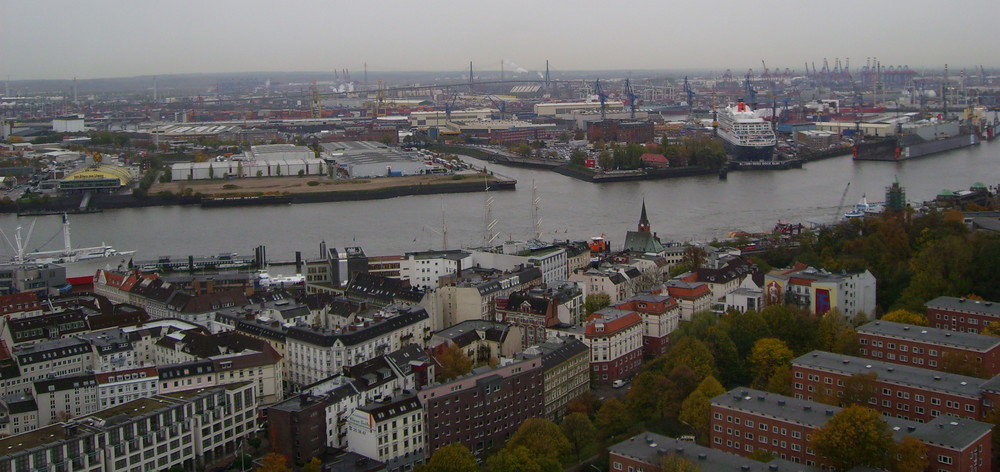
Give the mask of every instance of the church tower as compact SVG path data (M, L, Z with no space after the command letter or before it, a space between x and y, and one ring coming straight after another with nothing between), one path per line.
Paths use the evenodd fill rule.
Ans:
M641 213L640 220L638 226L638 232L643 233L650 233L650 224L648 218L644 200L643 200Z

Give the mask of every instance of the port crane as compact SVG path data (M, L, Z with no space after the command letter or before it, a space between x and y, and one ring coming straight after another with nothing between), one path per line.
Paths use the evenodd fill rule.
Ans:
M608 95L604 92L601 86L599 79L597 79L594 86L594 90L600 102L601 118L603 122L606 118L606 103Z
M693 102L695 93L690 85L689 81L687 76L685 76L683 86L683 88L687 98L688 110L689 115L691 115L693 110Z
M757 103L756 100L757 92L754 87L751 81L751 75L749 72L745 77L744 85L747 96L748 103L750 103L753 108L756 108Z
M506 102L498 98L491 95L486 96L491 102L493 106L497 108L500 113L500 119L505 121L506 117Z
M630 110L630 118L635 120L635 116L637 105L637 97L630 83L630 79L626 79L624 83L623 89L623 93L627 98L629 102Z

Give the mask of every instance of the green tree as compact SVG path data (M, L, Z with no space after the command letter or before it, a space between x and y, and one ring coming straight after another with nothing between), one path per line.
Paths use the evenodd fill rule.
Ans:
M792 396L792 371L790 363L776 367L768 380L765 390L769 392L787 396Z
M660 468L661 472L701 472L701 469L694 463L682 456L677 454L666 454L661 460Z
M818 328L818 324L806 314L792 307L784 305L771 305L761 310L761 315L767 323L769 331L774 338L782 339L794 353L801 354L813 350L816 344L816 339Z
M757 340L771 336L767 322L759 312L752 310L743 313L731 313L724 316L723 322L729 329L729 334L738 351L741 358L747 358L749 357L754 344Z
M507 443L507 447L523 447L529 450L533 457L549 457L559 460L568 456L572 449L572 445L563 433L562 429L550 420L543 418L529 418L523 422Z
M885 314L880 320L885 321L921 326L928 326L928 321L925 315L902 309L898 309Z
M442 447L435 451L431 456L429 461L425 464L417 467L416 472L481 472L475 458L468 448L458 442L455 442Z
M890 428L877 411L862 406L849 406L835 415L822 427L813 433L812 448L838 470L846 471L856 466L863 465L876 468L886 468L890 466L895 446Z
M606 150L601 150L598 154L597 158L597 162L601 169L605 171L614 170L614 166L615 162L610 152Z
M946 351L943 354L939 363L939 369L945 372L959 375L983 378L990 378L989 372L986 367L982 362L978 362L967 354L961 354L956 351Z
M755 377L752 384L758 388L762 388L767 386L776 369L782 366L790 365L791 361L794 357L793 353L784 342L776 338L762 338L755 343L749 359L750 364Z
M459 345L451 344L444 351L434 357L442 367L437 375L438 380L448 380L471 372L473 362Z
M707 251L702 247L690 245L684 249L680 263L681 264L687 267L691 270L701 268L706 262L708 255Z
M610 305L610 296L602 292L587 295L584 301L584 316L588 316L596 311L606 308Z
M571 449L574 459L578 462L590 456L596 452L596 447L597 431L590 419L584 413L572 413L563 418L560 424L560 428L571 445Z
M489 457L486 462L487 468L490 472L549 472L540 465L527 448L523 447L513 447L508 445ZM558 463L556 468L553 472L559 472Z
M710 350L714 358L720 382L725 386L731 387L749 384L752 379L736 346L729 335L728 329L722 326L712 326L708 330L706 335L699 338L705 339L705 343ZM710 314L714 320L716 315Z
M770 452L763 448L756 448L751 454L747 456L751 459L759 462L766 463L771 461L775 459L774 455Z
M856 330L845 320L839 310L835 309L823 314L819 322L817 340L818 343L817 348L824 351L848 355L857 355L858 351L860 347L857 338Z
M595 417L595 424L598 429L599 436L605 439L610 438L627 431L632 422L630 415L624 404L616 398L610 398L602 404Z
M699 340L691 337L680 339L667 353L665 360L667 366L674 367L683 364L693 370L699 377L699 382L705 377L715 375L715 361L710 350Z
M823 400L826 403L836 404L843 407L854 405L861 406L868 406L872 401L877 399L878 389L877 374L874 372L859 374L854 374L845 380L845 384L843 390L843 395L838 398L827 398Z
M684 401L681 406L679 420L694 429L696 439L699 444L708 445L710 432L711 410L711 399L726 392L723 387L713 376L707 376L699 385Z
M284 455L274 452L270 452L261 459L262 466L256 469L256 472L290 472L290 470L287 466L287 459Z
M893 459L891 468L892 472L921 472L926 470L929 465L928 450L927 446L921 441L911 436L905 436L897 446Z
M587 153L580 149L574 149L570 155L570 160L571 164L582 166L585 165L585 160L589 157Z
M318 457L313 457L310 461L301 468L301 472L321 472L322 468L322 462Z

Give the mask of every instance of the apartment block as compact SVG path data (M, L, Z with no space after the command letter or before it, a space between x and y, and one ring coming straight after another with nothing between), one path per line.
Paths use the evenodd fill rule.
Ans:
M384 398L377 402L359 407L347 418L348 443L349 450L384 463L388 470L410 470L417 464L423 463L425 459L424 428L423 410L419 401L412 393L396 397Z
M637 295L613 307L624 310L631 310L639 313L642 319L643 333L643 354L645 358L650 359L665 353L668 349L669 334L678 328L681 310L677 300L669 296L646 293Z
M424 410L426 421L426 453L428 457L441 447L456 442L463 444L479 458L484 458L494 450L501 447L525 419L544 416L544 376L541 358L529 358L493 369L486 367L474 369L471 375L467 375L443 384L431 385L419 391L417 395Z
M745 388L737 388L712 399L710 439L712 448L727 452L747 456L759 449L795 463L824 469L828 466L812 447L813 434L843 409L837 407L801 399ZM965 418L941 417L925 423L883 416L897 443L908 435L927 445L928 470L943 471L988 471L991 466L992 425Z
M714 448L704 447L693 442L664 436L646 431L609 447L608 448L610 470L616 472L660 472L662 461L670 455L685 459L702 471L784 472L817 472L821 469L806 466L778 458L762 463L746 457Z
M991 322L1000 321L1000 305L990 301L973 300L964 298L941 296L926 303L929 325L936 328L945 329L954 331L978 333Z
M1000 373L1000 338L968 332L929 327L916 326L879 320L871 322L859 327L857 331L862 357L935 370L941 370L948 365L963 365L980 368L983 377L990 378Z
M838 398L853 375L874 374L876 393L867 405L887 416L926 422L942 416L958 417L979 420L983 419L992 400L983 393L988 381L983 379L946 373L904 365L819 351L814 351L792 360L793 383L792 392L796 398L819 401Z

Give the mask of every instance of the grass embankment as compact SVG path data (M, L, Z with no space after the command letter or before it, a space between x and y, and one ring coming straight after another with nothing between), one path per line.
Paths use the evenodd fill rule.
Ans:
M332 179L325 177L272 177L246 178L230 180L203 180L177 181L166 183L155 183L149 193L170 192L178 196L190 193L215 196L264 195L288 195L318 193L341 192L376 191L400 187L421 186L446 186L458 183L463 184L474 181L483 181L483 174L460 174L456 175L431 175L377 178L373 179ZM485 176L490 181L497 179L492 176Z

